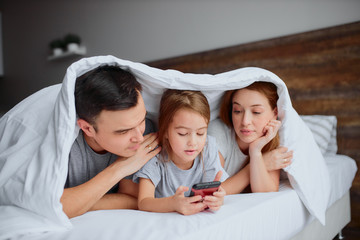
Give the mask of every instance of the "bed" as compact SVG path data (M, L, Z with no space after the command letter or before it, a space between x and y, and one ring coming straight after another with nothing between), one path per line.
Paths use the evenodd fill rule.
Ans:
M113 210L90 212L70 220L74 227L68 231L44 234L40 236L27 235L19 239L50 239L54 240L61 239L73 240L82 239L152 239L156 240L165 239L282 239L333 239L350 220L350 206L349 191L356 169L355 161L343 155L327 155L325 159L331 175L331 191L329 207L326 212L326 226L322 225L309 214L296 193L291 187L288 181L284 180L281 184L279 193L255 193L226 196L224 206L217 212L206 211L192 216L185 216L175 213L160 214L129 210Z
M337 154L336 131L337 117L319 115L301 116L293 109L287 88L283 81L272 72L259 68L243 68L215 75L205 74L192 74L171 70L163 70L110 56L99 56L82 59L68 67L63 83L43 89L24 100L3 116L0 121L0 212L0 238L8 239L174 239L332 239L350 220L350 206L349 191L357 169L355 161L347 156ZM216 118L222 93L227 89L243 87L255 81L270 81L277 85L279 97L279 116L283 123L280 133L283 144L294 150L293 163L285 169L279 192L271 193L237 194L225 197L224 206L217 212L206 211L190 216L185 216L175 213L153 213L131 210L113 210L89 212L81 216L69 220L63 212L60 200L67 173L67 161L70 148L79 131L76 125L76 117L73 92L76 77L102 64L115 64L131 71L143 86L143 97L150 118L157 119L157 107L164 88L202 90L209 101L212 113L212 119Z

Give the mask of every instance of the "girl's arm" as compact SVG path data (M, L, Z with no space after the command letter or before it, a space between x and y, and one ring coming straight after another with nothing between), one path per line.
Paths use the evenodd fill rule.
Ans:
M185 197L184 194L188 189L187 187L181 186L176 191L175 195L169 197L159 198L154 198L155 187L151 180L143 178L140 178L139 183L139 189L138 204L139 210L154 212L178 212L184 215L189 215L197 213L203 210L207 207L203 202L199 202L202 198L201 196Z

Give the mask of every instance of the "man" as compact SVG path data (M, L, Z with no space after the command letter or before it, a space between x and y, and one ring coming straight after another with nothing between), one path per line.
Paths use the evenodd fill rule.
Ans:
M63 209L69 218L81 215L88 211L106 209L137 208L137 198L117 192L117 185L123 178L134 173L159 152L161 148L156 148L158 144L157 135L153 133L143 136L145 129L146 111L143 99L140 92L141 86L132 74L115 66L101 66L77 78L75 89L75 102L78 118L77 123L81 130L70 151L68 176L63 194L61 198ZM128 189L136 189L131 181L127 179Z

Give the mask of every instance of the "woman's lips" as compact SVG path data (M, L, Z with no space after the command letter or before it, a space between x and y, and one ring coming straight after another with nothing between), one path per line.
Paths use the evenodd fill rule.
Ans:
M252 134L253 132L253 131L246 129L242 129L244 130L240 130L241 134L242 134L246 136L248 136Z

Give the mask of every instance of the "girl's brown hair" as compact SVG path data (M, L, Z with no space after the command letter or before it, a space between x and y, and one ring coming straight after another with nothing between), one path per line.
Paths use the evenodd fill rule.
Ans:
M168 89L163 93L160 104L159 117L159 122L158 120L159 128L159 145L162 146L162 153L168 153L170 149L169 143L166 137L166 133L170 124L171 123L176 112L181 109L187 109L195 112L201 115L205 120L208 125L210 118L210 108L207 100L203 93L199 91L179 90Z
M246 89L259 92L260 93L267 97L267 98L272 110L275 110L277 107L278 94L277 93L277 87L273 83L267 82L255 82L250 85L242 89ZM235 90L231 90L226 92L223 97L220 109L219 117L228 127L233 128L232 115L233 102L233 98L234 94L239 90L237 89ZM279 146L280 141L278 132L277 134L268 144L263 147L262 151L263 153L274 149Z

